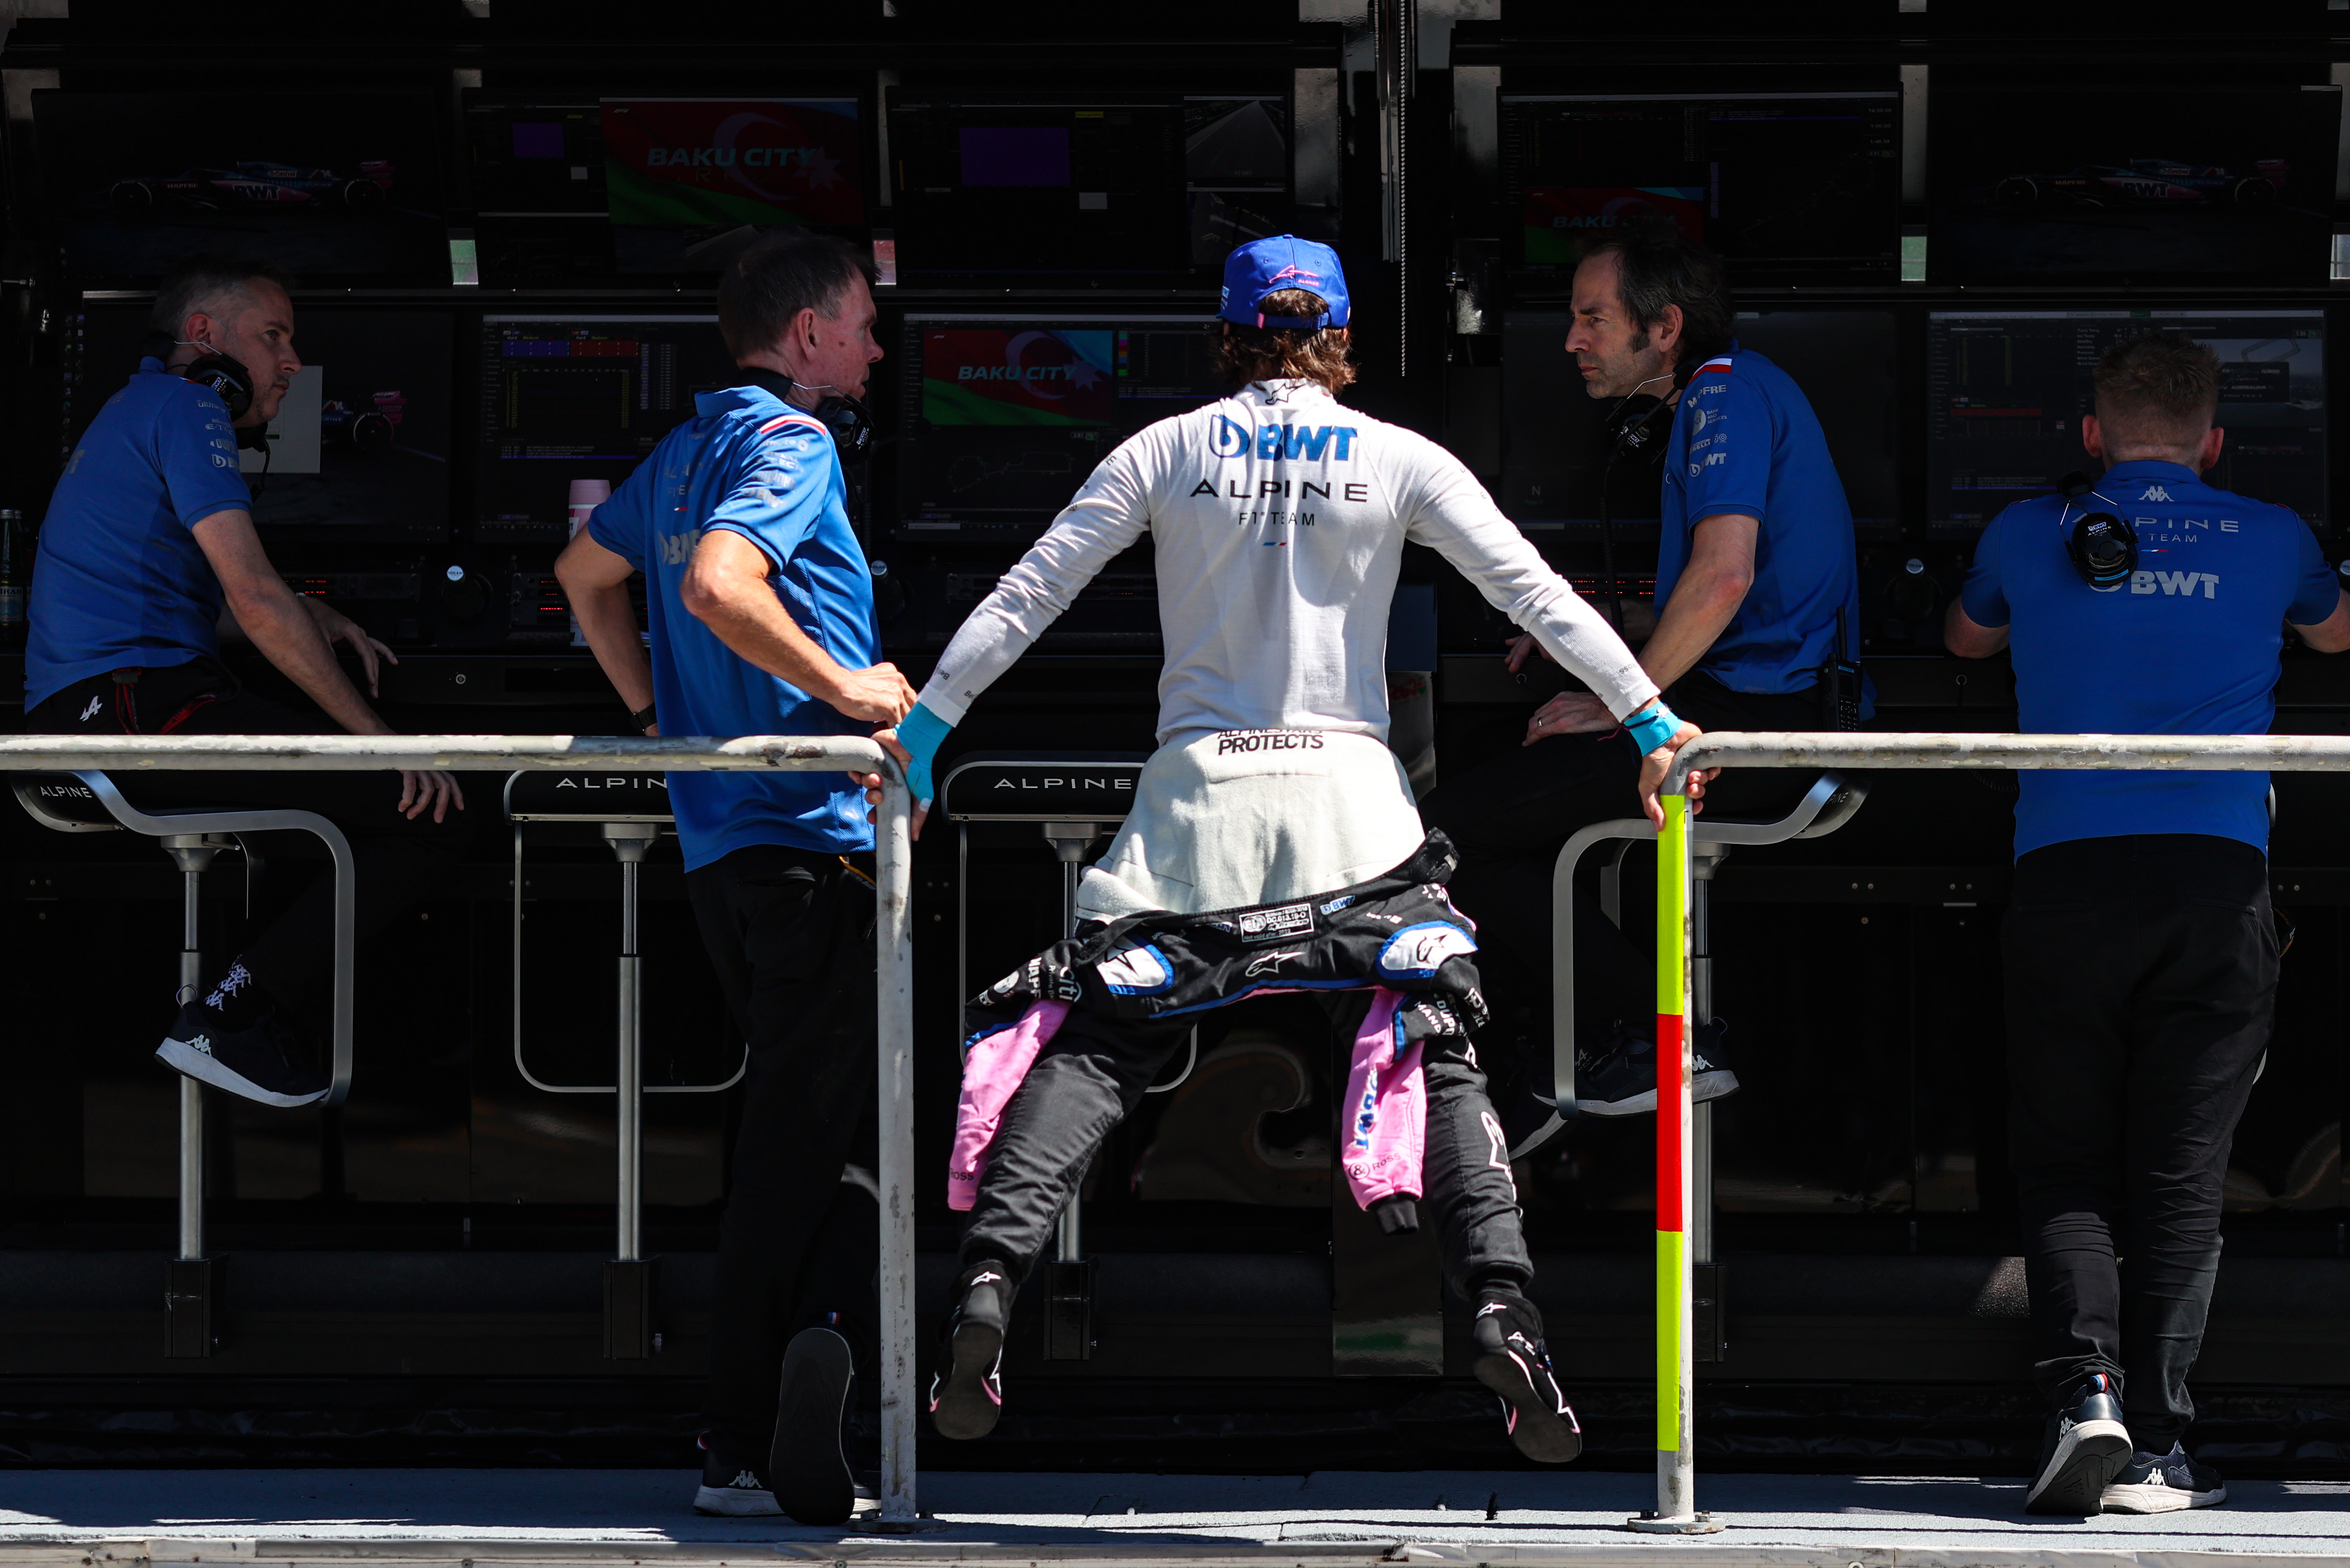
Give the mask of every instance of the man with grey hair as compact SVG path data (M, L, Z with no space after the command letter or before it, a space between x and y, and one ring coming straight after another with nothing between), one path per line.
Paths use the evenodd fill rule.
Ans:
M27 731L75 734L294 734L338 728L359 735L393 733L337 659L336 643L351 649L374 695L380 659L397 662L390 649L321 599L296 595L277 575L258 538L237 449L258 444L300 366L285 275L265 261L206 256L188 264L162 283L151 321L153 330L138 369L97 415L66 463L37 539L26 660ZM201 993L186 998L157 1058L187 1075L264 1105L294 1107L321 1099L330 1085L305 1024L331 965L332 878L321 875ZM355 854L358 929L363 940L429 892L463 846L462 794L453 777L437 771L137 774L125 770L116 780L133 805L280 806L322 813L344 829ZM222 641L243 638L317 705L299 709L250 692L219 657Z
M853 1511L855 1479L842 1445L856 1364L878 1359L877 1054L872 838L860 793L839 774L675 773L669 781L691 904L750 1056L720 1239L699 1511L723 1515L788 1514L805 1524L839 1524ZM863 734L904 717L915 695L895 667L880 661L869 569L849 517L831 421L856 420L871 363L879 358L868 265L841 241L795 234L755 243L721 277L719 330L739 368L735 384L695 397L695 417L674 428L566 549L556 568L598 661L646 734ZM637 571L645 573L650 657L627 588Z

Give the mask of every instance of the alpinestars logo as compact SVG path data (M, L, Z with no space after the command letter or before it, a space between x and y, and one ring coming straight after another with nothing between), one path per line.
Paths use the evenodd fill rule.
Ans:
M2139 498L2141 502L2170 502L2172 498L2165 487L2159 484L2150 484Z

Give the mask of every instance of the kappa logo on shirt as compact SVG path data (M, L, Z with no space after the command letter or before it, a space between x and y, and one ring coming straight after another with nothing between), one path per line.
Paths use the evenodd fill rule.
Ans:
M2172 498L2165 487L2158 483L2151 483L2139 498L2140 502L2170 502Z

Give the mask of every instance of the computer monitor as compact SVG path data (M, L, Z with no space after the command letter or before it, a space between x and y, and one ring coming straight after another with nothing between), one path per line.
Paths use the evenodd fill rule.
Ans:
M2066 280L2323 285L2329 275L2342 94L2339 86L2185 86L2095 81L2043 87L1937 82L1929 97L1928 278L1936 282Z
M910 283L1024 275L1108 277L1147 283L1214 282L1226 254L1238 243L1286 231L1291 223L1288 100L1280 95L1108 94L986 98L893 89L889 122L894 224L900 276Z
M252 514L264 535L299 542L436 540L449 536L454 319L446 309L297 304L293 348L304 363L268 429L267 453L242 452L242 467L257 490ZM65 348L65 451L68 454L100 408L137 369L149 327L145 303L88 304L68 319Z
M57 235L72 274L85 286L148 285L193 255L222 251L257 255L313 284L446 286L452 278L434 103L425 93L270 91L242 94L211 88L177 93L43 91L33 94L36 134Z
M1727 258L1736 283L1894 281L1898 272L1899 94L1889 89L1729 95L1503 95L1501 135L1505 202L1516 213L1515 261L1524 270L1565 287L1586 244L1647 223L1666 223Z
M2093 371L2102 355L2117 341L2157 327L2178 331L2212 346L2222 363L2218 421L2227 432L2220 462L2205 477L2216 486L2288 507L2324 536L2328 529L2324 313L2304 309L1957 311L1930 313L1929 327L1929 441L1927 522L1932 532L1970 536L2012 502L2049 492L2066 472L2096 474L2102 466L2081 447L2080 415L2094 410Z
M516 98L472 90L464 95L464 132L471 180L471 198L482 281L486 286L590 286L609 283L615 275L601 109L596 98Z
M910 313L905 320L900 375L898 528L910 537L1026 538L1041 533L1114 446L1148 425L1223 396L1211 371L1205 325L1201 317L1057 314Z
M1793 377L1820 421L1861 538L1898 533L1895 320L1890 310L1859 308L1742 312L1732 328L1741 349L1758 351ZM1605 422L1619 400L1590 398L1565 341L1573 321L1568 312L1513 310L1505 326L1503 353L1504 462L1501 505L1522 526L1595 532L1598 524L1599 488L1612 443ZM1614 521L1633 525L1627 537L1651 537L1659 515L1663 418L1646 460L1619 461L1610 488Z
M473 537L485 542L565 539L571 481L598 478L617 488L671 430L694 414L694 394L735 384L739 379L712 315L492 315L483 317Z
M601 101L601 125L614 261L619 273L713 276L762 234L808 229L861 238L867 217L867 165L859 103L852 97L750 99L608 99Z

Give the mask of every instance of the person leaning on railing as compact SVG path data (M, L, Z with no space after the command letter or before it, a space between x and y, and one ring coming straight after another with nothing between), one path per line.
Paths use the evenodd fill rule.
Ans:
M2013 892L2002 937L2011 1084L2011 1158L2019 1183L2039 1387L2053 1410L2025 1506L2036 1513L2159 1512L2225 1501L2220 1478L2182 1449L2194 1409L2184 1381L2198 1355L2219 1259L2221 1186L2231 1140L2269 1042L2280 953L2267 891L2265 773L2024 771L2019 774ZM2350 607L2310 531L2294 513L2206 485L2225 436L2214 424L2220 368L2210 348L2166 330L2116 345L2095 370L2095 413L2082 421L2084 447L2107 465L2097 481L2010 506L1988 525L1944 631L1950 652L1977 659L2012 649L2022 732L2267 734L2285 626L2324 653L2350 649Z
M1655 604L1625 607L1642 667L1676 711L1705 730L1794 731L1856 727L1872 705L1849 639L1859 622L1852 514L1822 429L1803 390L1783 369L1738 343L1722 260L1665 228L1638 230L1593 246L1574 275L1572 327L1566 340L1591 399L1607 399L1619 449L1664 449ZM1492 929L1481 960L1496 1022L1478 1037L1513 1157L1526 1155L1562 1127L1550 1103L1553 870L1566 839L1594 823L1634 815L1638 754L1597 698L1580 691L1560 693L1532 717L1522 746L1445 778L1422 806L1461 851L1454 895ZM1579 889L1575 969L1578 1105L1585 1115L1624 1116L1653 1110L1657 1072L1649 962ZM1708 792L1707 807L1731 815L1781 815L1799 799L1806 782L1773 770L1732 770ZM1697 1020L1692 1096L1702 1103L1735 1091L1716 1020ZM1521 639L1509 657L1514 671L1534 649Z
M390 650L321 599L296 594L278 576L255 530L253 493L239 472L239 446L257 445L300 366L285 275L264 260L202 257L181 267L159 287L141 361L92 421L66 463L38 536L26 659L26 731L67 734L303 734L338 728L363 736L393 732L337 660L336 642L355 651L373 696L380 660L398 662ZM355 858L357 936L363 941L428 893L453 865L469 834L458 782L444 771L145 773L125 769L114 780L132 805L284 807L323 814L346 833ZM181 1073L260 1104L292 1107L320 1100L331 1085L307 1015L332 966L332 877L320 876L196 995L186 997L156 1057ZM223 641L244 639L317 706L292 706L250 692L219 657Z
M860 792L836 773L673 773L670 792L694 914L750 1057L722 1229L698 1511L727 1515L789 1513L803 1523L839 1523L853 1511L855 1481L842 1442L857 1363L878 1374L877 1027L871 834ZM880 661L869 569L847 511L845 481L828 427L812 410L856 413L878 346L868 265L843 242L800 234L755 243L721 277L718 327L738 368L735 384L695 397L695 416L670 432L557 559L557 574L599 664L649 735L860 734L904 717L916 695L894 666ZM645 572L650 653L640 639L627 582Z

